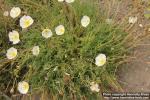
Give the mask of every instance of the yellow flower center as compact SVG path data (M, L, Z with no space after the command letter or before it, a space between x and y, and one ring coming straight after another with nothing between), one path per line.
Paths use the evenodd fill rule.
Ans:
M100 64L105 64L105 59L101 59L100 62Z
M17 56L16 55L16 52L12 52L11 55L13 57Z
M45 29L44 32L47 33L49 32L49 29Z
M63 33L64 31L63 27L62 29L61 27L60 32Z
M45 29L44 31L45 35L48 35L49 31L50 33L49 29Z
M23 87L24 90L28 90L29 89L29 85L28 84L24 84Z
M29 26L30 24L30 20L26 20L25 22L25 26Z
M18 38L18 36L16 34L13 38L15 39L13 40L17 40Z

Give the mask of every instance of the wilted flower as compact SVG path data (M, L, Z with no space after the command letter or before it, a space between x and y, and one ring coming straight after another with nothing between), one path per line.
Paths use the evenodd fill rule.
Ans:
M92 81L90 85L92 85L90 87L91 91L95 92L99 92L100 91L99 86L97 83L93 82Z
M22 94L26 94L28 92L29 88L29 84L27 82L23 81L21 82L19 82L18 85L18 91Z
M17 49L13 48L15 47L10 47L12 48L8 49L6 55L8 59L14 59L17 55Z
M137 17L129 17L129 23L132 24L136 23L137 21Z
M76 0L64 0L68 3L72 3Z
M56 27L55 30L57 35L63 35L65 31L65 29L63 25L60 25Z
M83 27L87 27L88 26L90 22L90 18L87 16L83 16L81 20L81 24Z
M107 20L106 18L106 23L108 24L112 24L113 20L108 18Z
M20 25L22 28L26 28L32 25L34 21L30 16L23 15L25 16L21 17L20 21Z
M49 38L53 35L51 30L49 29L44 29L42 32L42 36L45 38Z
M14 43L12 44L16 44L20 42L19 35L19 33L18 32L13 30L12 32L9 32L9 40L12 42Z
M21 9L18 7L13 7L10 12L10 16L13 18L14 18L18 17L21 13Z
M3 16L9 16L9 12L8 11L4 11Z
M99 54L95 59L95 64L98 66L103 66L106 62L106 55L104 54Z
M32 50L33 55L38 56L40 51L39 46L34 46Z

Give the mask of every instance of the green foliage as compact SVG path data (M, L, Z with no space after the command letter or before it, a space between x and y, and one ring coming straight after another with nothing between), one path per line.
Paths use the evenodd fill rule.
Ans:
M31 91L37 91L48 90L51 94L56 95L60 98L62 93L64 100L68 99L73 94L80 98L84 96L90 100L95 100L100 98L100 94L91 92L90 87L90 82L94 81L100 84L106 91L111 91L110 87L116 90L121 90L119 86L115 80L115 73L116 69L119 65L119 62L123 60L125 54L127 54L128 50L125 38L129 35L112 25L105 22L103 14L101 14L96 5L98 1L95 0L95 2L88 0L76 0L73 4L59 3L55 0L6 0L5 4L11 7L15 6L19 6L23 11L22 15L25 14L30 15L34 19L34 23L31 27L26 30L21 29L18 23L18 19L5 18L2 16L0 17L4 19L0 25L0 33L2 33L0 36L0 44L2 47L0 53L3 56L0 56L0 89L4 89L7 87L12 88L13 84L17 88L17 83L23 80L27 81L30 85ZM20 32L21 43L15 46L8 42L8 32L11 30L16 30ZM18 57L14 60L7 60L5 54L7 49L13 46L19 50ZM97 67L95 64L95 58L99 53L103 53L107 55L107 63L102 67ZM87 28L83 28L80 24L80 21L83 15L88 15L91 19L91 23ZM63 24L65 27L65 34L61 36L57 36L54 31L55 31L55 27L60 24ZM48 39L43 38L41 35L42 30L46 28L50 28L53 32L53 36ZM40 45L40 54L36 57L32 55L31 48L36 45ZM64 74L69 72L70 76ZM9 84L9 80L11 80Z

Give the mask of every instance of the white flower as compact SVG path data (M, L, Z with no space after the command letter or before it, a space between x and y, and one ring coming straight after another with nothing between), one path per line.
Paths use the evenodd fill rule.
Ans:
M16 44L20 42L19 35L19 33L18 32L13 30L12 32L9 32L9 40L12 42L14 43L12 44Z
M44 29L42 32L42 36L45 38L49 38L53 35L51 30L49 29Z
M103 66L106 62L106 55L104 54L99 54L95 59L95 64L98 66Z
M13 7L10 12L10 16L13 18L14 18L18 17L21 13L21 9L18 7Z
M76 0L64 0L68 3L72 3Z
M14 59L17 55L17 49L16 49L13 47L12 47L8 49L6 55L8 59Z
M65 0L58 0L58 2L63 2Z
M63 35L65 31L65 29L63 25L60 25L56 27L55 30L57 35Z
M129 17L129 23L132 24L136 23L137 21L137 17Z
M3 16L9 16L9 12L8 11L4 11Z
M39 46L34 46L32 50L33 55L38 56L40 51Z
M28 92L29 88L29 84L27 82L23 81L21 82L19 82L18 85L18 91L22 94L26 94Z
M81 24L83 27L87 27L88 26L90 22L90 18L87 16L83 16L81 20Z
M30 16L23 15L25 16L21 17L20 21L20 25L22 28L26 28L32 25L34 21Z
M91 82L90 86L91 85L90 87L91 91L95 92L99 92L100 91L99 86L97 83Z

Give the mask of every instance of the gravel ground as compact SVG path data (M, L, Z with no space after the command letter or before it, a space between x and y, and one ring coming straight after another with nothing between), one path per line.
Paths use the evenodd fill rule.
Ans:
M120 67L118 71L118 79L121 84L126 92L150 92L150 37L147 37L147 38L140 42L136 48L134 49L132 54L133 58L127 64ZM127 13L129 11L125 11L128 7L135 6L135 11L131 13L131 16L138 16L138 21L130 30L131 32L132 30L135 35L135 37L138 35L146 34L150 34L150 32L148 31L147 31L150 26L149 27L150 20L144 18L144 14L145 8L147 5L148 0L143 0L143 2L142 4L141 2L142 0L122 0L124 1L126 5L122 5L122 8L125 8L121 10L123 13ZM139 1L140 3L138 4L137 2ZM140 25L141 23L142 27L138 25Z

